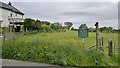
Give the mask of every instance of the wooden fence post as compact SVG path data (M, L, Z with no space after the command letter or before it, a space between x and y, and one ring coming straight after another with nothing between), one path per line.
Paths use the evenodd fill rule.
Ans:
M101 39L99 39L99 47L101 47Z
M102 47L104 53L104 40L102 36Z
M108 55L110 56L112 53L112 40L110 38L108 41Z
M99 47L99 23L97 21L95 25L96 27L96 48L98 51Z
M113 46L114 46L113 54L114 53L115 55L115 41Z

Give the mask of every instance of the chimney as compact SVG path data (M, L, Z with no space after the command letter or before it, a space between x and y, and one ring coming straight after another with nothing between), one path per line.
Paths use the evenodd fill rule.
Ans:
M7 4L11 6L12 5L10 1L9 3Z

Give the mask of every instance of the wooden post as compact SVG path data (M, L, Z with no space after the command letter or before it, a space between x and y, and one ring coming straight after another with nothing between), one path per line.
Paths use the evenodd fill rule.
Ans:
M110 56L112 53L112 40L110 38L108 41L108 55Z
M104 53L104 40L102 36L102 47Z
M114 55L115 53L115 41L114 43Z
M99 39L99 45L101 48L101 39Z
M96 48L98 51L99 47L99 23L97 21L95 25L96 27Z
M26 33L27 31L27 26L25 29Z

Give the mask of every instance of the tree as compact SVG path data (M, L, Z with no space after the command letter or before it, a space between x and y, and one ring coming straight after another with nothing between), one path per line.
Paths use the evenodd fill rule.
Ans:
M74 30L74 27L72 27L71 30Z
M82 28L87 28L88 29L87 25L85 24L81 24L79 28L79 29Z
M64 24L68 27L68 31L70 28L70 26L71 28L73 24L70 22L65 22Z
M112 32L113 28L109 26L108 28L108 32Z
M24 21L24 27L28 29L28 30L32 30L35 26L35 20L30 18L26 18Z
M47 21L43 21L44 24L49 25L50 25L50 22Z
M54 30L58 30L62 28L62 25L58 24L60 23L59 22L51 24L51 28Z
M92 27L90 27L89 30L89 32L96 32L96 29Z
M51 27L49 25L43 24L41 27L43 32L50 32L51 31Z
M104 32L109 33L115 31L114 29L113 31L113 28L109 26L110 27L104 27L106 26L102 27L98 30L100 30L100 32Z
M43 23L39 20L36 20L35 25L35 27L40 28L41 28L42 24Z

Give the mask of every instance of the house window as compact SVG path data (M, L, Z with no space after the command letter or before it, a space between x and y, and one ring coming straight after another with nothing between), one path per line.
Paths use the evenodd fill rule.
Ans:
M12 13L11 12L10 17L12 17Z
M17 12L16 15L17 17Z

